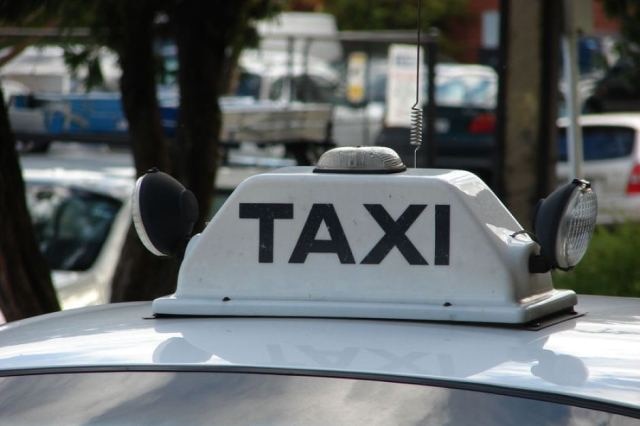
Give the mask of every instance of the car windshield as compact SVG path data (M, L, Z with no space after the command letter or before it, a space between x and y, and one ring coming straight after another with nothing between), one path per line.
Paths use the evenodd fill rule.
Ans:
M266 374L199 372L128 372L77 373L0 377L0 409L3 421L9 424L50 424L53 418L60 425L147 425L174 424L197 425L319 425L482 425L517 424L521 426L607 424L624 425L637 424L637 420L604 412L555 403L480 392L412 384L353 379Z
M461 76L445 79L436 85L436 103L447 106L475 106L493 108L495 105L497 90L497 85L495 81L486 77L469 75L470 76Z
M632 153L635 137L635 132L632 128L617 126L583 126L582 130L583 138L583 155L585 161L596 160L602 160L628 157ZM560 128L558 138L558 161L567 162L567 132L566 128Z
M487 76L469 75L459 76L443 76L437 81L435 94L436 98L436 104L443 106L462 107L477 107L494 108L496 104L497 88L497 80ZM369 100L372 102L385 102L386 98L387 75L383 74L378 74L370 78L369 91ZM423 98L426 102L427 94L427 88L426 79L423 79Z
M292 95L290 100L293 101L303 102L330 103L334 102L336 89L335 84L321 77L309 75L295 76L294 78L284 77L278 79L272 84L269 94L269 99L274 101L283 100L288 100L283 98L285 95L284 91L286 86L291 84Z
M27 185L27 201L39 246L51 269L81 271L91 267L99 254L122 203L116 199L92 192L71 187L32 183Z
M258 75L253 73L247 72L242 72L239 77L236 89L234 94L237 96L247 96L251 97L255 99L259 99L260 95L260 91L262 82L262 78Z

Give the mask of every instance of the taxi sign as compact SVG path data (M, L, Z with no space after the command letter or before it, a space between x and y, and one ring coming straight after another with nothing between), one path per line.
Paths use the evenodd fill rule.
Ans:
M329 172L309 167L291 167L249 178L237 188L201 234L194 236L188 244L180 270L176 294L154 300L153 309L156 315L271 316L375 318L487 322L494 323L525 323L561 310L570 311L577 301L574 291L553 289L550 272L531 273L529 267L530 259L539 253L540 247L526 234L518 233L523 229L489 188L476 176L468 172L452 170L404 169L391 173L351 173Z

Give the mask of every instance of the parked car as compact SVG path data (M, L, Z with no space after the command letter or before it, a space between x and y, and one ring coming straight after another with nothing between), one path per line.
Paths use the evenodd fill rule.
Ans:
M135 173L130 165L108 163L98 164L94 161L77 159L81 167L68 168L72 159L60 162L45 156L32 155L22 159L23 173L26 185L26 197L40 249L52 270L52 279L62 308L66 309L109 302L111 282L124 240L130 224L130 201L134 183Z
M607 224L631 220L636 221L640 219L640 113L607 113L609 114L585 115L579 118L583 136L583 177L590 181L600 200L598 219L599 223ZM567 161L567 119L561 119L557 122L559 126L557 175L560 183L569 181L570 170Z
M53 282L63 309L106 303L109 302L111 283L124 241L131 222L131 195L135 181L135 171L132 164L131 154L127 151L105 151L99 147L84 147L77 144L55 144L50 153L22 155L21 160L26 187L26 197L39 245L52 271ZM220 207L236 186L246 177L282 164L274 160L257 158L249 152L232 158L235 163L243 161L244 165L219 167L217 178L217 186L213 201L213 212Z
M485 181L490 182L493 168L492 155L494 140L496 95L497 91L497 73L489 67L477 65L440 64L436 67L436 113L434 125L437 156L435 167L450 168L460 168L472 171L482 177ZM389 147L397 151L405 163L413 165L415 148L409 144L410 134L410 127L393 127L383 126L375 141L375 145ZM426 134L423 132L423 147L417 152L417 167L424 167L427 161ZM426 106L424 106L424 121L428 120ZM409 116L411 104L407 104L407 116Z
M482 181L468 172L408 169L386 149L327 152L316 167L291 167L244 181L203 232L188 241L175 294L147 303L118 304L64 312L9 324L0 328L0 413L7 424L159 424L450 425L637 425L640 420L640 340L639 299L577 296L571 291L554 289L548 267L575 265L584 253L595 222L595 196L585 182L572 182L550 196L539 211L538 238L534 242ZM137 227L144 244L161 253L184 235L162 232L167 226L189 232L189 193L168 176L156 171L140 180L135 194ZM186 208L183 220L154 223L166 210L158 207L158 193Z

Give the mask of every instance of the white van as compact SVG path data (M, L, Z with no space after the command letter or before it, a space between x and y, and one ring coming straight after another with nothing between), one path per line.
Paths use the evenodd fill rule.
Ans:
M336 63L342 60L342 48L338 38L338 31L335 19L333 15L321 13L297 12L285 12L258 23L257 28L261 41L259 46L260 50L288 52L289 48L289 40L293 40L295 53L304 54L307 48L306 44L309 40L308 51L309 55L323 60L330 63Z

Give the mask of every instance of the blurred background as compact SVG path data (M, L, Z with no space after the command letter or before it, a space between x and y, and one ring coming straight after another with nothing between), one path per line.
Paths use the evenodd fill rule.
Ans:
M640 149L640 10L634 2L621 0L425 0L411 0L329 0L149 1L103 0L0 1L0 80L3 100L0 115L0 309L8 321L50 311L115 301L146 300L174 291L178 261L150 257L130 229L130 196L136 177L154 166L173 174L196 194L200 205L198 233L236 186L248 176L283 166L312 165L324 151L335 146L376 145L395 148L407 166L467 169L479 175L513 212L525 229L531 229L531 217L538 200L572 177L590 180L600 200L599 226L587 257L574 272L555 274L555 285L587 293L640 296L640 278L635 257L640 248ZM417 101L424 114L422 145L416 156L410 143L411 106Z

